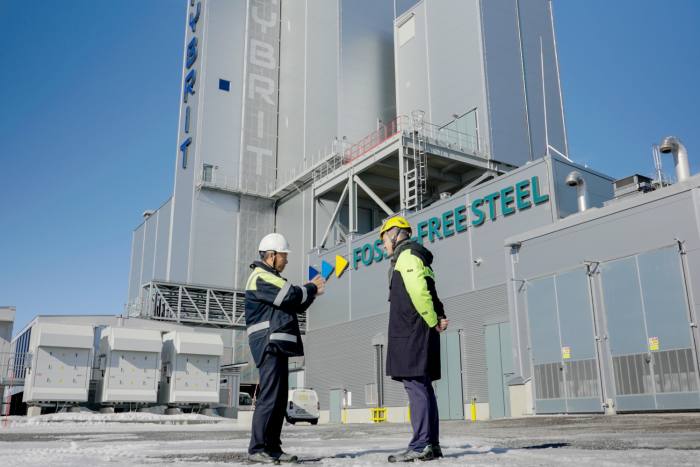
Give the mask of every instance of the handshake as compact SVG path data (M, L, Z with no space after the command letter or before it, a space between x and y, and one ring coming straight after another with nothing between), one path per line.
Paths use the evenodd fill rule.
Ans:
M325 286L326 282L320 274L316 276L308 283L314 284L315 285L317 289L317 294L315 295L321 295L323 294L325 290Z

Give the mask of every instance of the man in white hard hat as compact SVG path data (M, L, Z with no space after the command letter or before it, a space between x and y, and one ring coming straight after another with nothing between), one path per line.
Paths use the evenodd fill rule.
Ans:
M287 257L290 252L289 246L284 236L278 233L271 233L263 238L259 246L260 259L251 265L252 272L246 286L245 309L247 332L252 355L259 372L260 380L255 411L253 417L251 439L248 451L248 461L262 463L297 462L297 457L282 452L280 436L285 414L288 395L288 357L304 355L297 314L307 310L317 295L324 293L325 281L318 275L310 282L302 286L294 286L280 275L287 265Z

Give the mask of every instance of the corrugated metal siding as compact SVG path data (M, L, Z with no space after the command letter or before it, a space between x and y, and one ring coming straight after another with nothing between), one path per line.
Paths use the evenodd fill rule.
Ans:
M488 386L484 330L484 323L500 320L507 321L507 300L505 284L473 292L442 299L445 306L445 313L450 321L450 330L461 330L462 371L463 397L466 402L475 396L479 402L488 402Z
M318 391L322 409L328 409L330 389L344 388L353 393L353 408L366 408L364 401L365 385L374 382L375 367L372 337L380 333L387 335L388 313L382 314L308 332L306 342L306 365L308 386ZM484 323L498 320L507 321L507 302L505 284L490 288L443 299L451 330L462 330L462 349L463 393L466 401L475 395L480 402L488 401L487 373L484 338ZM385 377L385 406L404 406L407 402L403 386Z
M364 393L366 384L375 382L374 348L372 346L372 338L379 333L386 335L388 323L388 313L382 314L329 327L307 333L306 340L306 358L307 382L309 387L315 389L318 393L322 409L327 410L329 406L329 393L331 389L343 388L353 393L352 408L365 408ZM402 385L393 381L389 378L385 378L385 406L400 406L408 404Z

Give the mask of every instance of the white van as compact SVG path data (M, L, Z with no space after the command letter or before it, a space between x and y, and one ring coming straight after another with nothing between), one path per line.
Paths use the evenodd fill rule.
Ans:
M288 404L286 414L286 419L290 424L294 424L298 421L304 421L316 425L318 421L320 413L320 406L317 393L311 389L294 389L289 391L288 400Z

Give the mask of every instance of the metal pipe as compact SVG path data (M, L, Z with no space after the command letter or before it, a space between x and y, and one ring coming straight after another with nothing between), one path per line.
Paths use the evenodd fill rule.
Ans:
M673 154L677 180L678 182L682 182L690 177L690 171L687 150L678 138L673 136L668 136L662 140L659 146L659 149L662 154L666 154L670 153Z
M565 181L568 186L577 187L578 212L583 212L587 210L588 206L588 196L586 184L584 179L582 175L577 171L571 171L567 176Z

